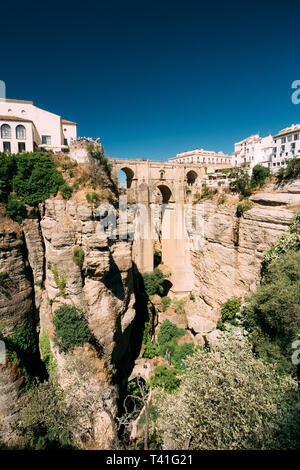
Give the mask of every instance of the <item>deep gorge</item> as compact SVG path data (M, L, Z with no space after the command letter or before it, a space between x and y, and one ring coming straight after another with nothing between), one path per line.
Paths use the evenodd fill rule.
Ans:
M53 342L54 329L52 321L53 313L63 305L76 306L83 309L89 328L101 350L97 357L93 348L86 346L77 348L77 353L88 363L93 363L94 374L108 393L106 408L95 412L93 435L99 449L111 448L115 435L113 423L121 409L128 379L131 375L136 364L141 371L141 363L137 360L141 347L144 323L148 320L148 299L143 289L143 281L132 256L133 242L121 240L99 240L96 232L97 218L92 204L51 198L40 204L38 209L29 211L21 226L4 217L1 226L0 242L1 270L10 274L1 287L0 311L2 335L7 338L18 328L34 328L36 344L40 344L36 351L35 374L42 380L47 376L41 350L41 335L46 335L49 341L51 352L56 362L62 388L69 379L65 366L65 358ZM255 290L260 278L260 268L264 250L270 247L281 233L287 230L295 212L283 204L279 207L273 205L274 197L271 191L264 198L263 206L258 202L237 220L235 203L219 204L213 201L204 201L205 226L204 230L205 240L201 250L191 250L190 254L195 282L193 293L195 300L187 299L184 313L176 313L170 309L164 312L156 308L154 297L152 305L157 316L156 328L166 317L180 328L184 327L189 342L201 346L207 341L212 345L216 340L216 324L219 317L221 304L233 296L244 297ZM11 362L0 368L2 399L0 413L3 422L2 439L8 446L14 436L11 422L17 402L22 399L22 391L24 384L22 365ZM84 254L83 264L79 265L74 262L73 254L76 247L80 247ZM290 193L300 196L299 185L286 186L282 195Z

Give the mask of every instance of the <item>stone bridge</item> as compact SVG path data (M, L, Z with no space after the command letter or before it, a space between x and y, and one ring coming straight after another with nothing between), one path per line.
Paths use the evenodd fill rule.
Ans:
M182 228L182 236L174 235L174 209L181 211L180 217L184 218L184 205L192 202L193 193L201 191L201 180L204 181L205 171L204 165L189 163L152 161L137 159L110 159L116 174L122 169L126 175L128 202L142 204L148 208L148 221L147 226L148 234L145 239L136 240L134 244L134 260L141 273L154 271L154 255L158 247L161 254L161 260L172 273L170 279L171 286L170 293L179 297L187 295L194 287L194 277L190 255L190 241L186 239L184 228ZM153 205L162 203L166 205L166 209L160 217L160 235L158 241L153 239L150 216ZM221 167L217 165L211 165L212 169Z
M149 194L149 201L153 203L158 189L159 189L163 198L164 203L182 201L184 197L182 193L187 186L198 187L205 174L205 167L198 164L186 164L174 162L166 162L135 159L110 159L117 174L122 169L127 176L127 187L137 200L139 199L139 190L142 183L146 183Z

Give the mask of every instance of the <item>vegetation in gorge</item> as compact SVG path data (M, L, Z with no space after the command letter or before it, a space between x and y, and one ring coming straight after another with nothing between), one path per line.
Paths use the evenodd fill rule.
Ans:
M51 379L42 383L38 383L30 392L28 396L28 403L26 407L23 411L23 424L24 428L23 432L29 439L28 447L36 450L63 449L72 449L72 437L73 433L76 428L77 417L73 408L66 403L64 396L64 392L55 379Z
M167 319L162 322L158 336L158 343L160 347L162 347L167 344L171 341L184 335L186 330L178 328L174 323L173 323Z
M276 365L281 372L289 372L293 369L293 365L291 361L292 352L292 342L296 340L300 330L300 252L290 251L273 259L268 265L268 269L260 285L248 300L245 312L245 326L250 332L250 337L256 354L263 359Z
M222 304L221 314L221 318L218 321L217 326L220 330L224 328L224 322L228 322L234 325L236 324L236 314L240 311L241 305L241 299L235 296L226 301L226 302Z
M33 324L25 324L20 327L15 329L10 335L5 338L5 342L7 350L8 358L9 362L21 371L21 375L25 380L25 386L27 389L32 386L34 378L39 372L40 367L39 358L37 335L35 327Z
M51 268L52 274L53 274L55 283L59 290L60 295L65 298L66 296L65 289L67 284L67 280L66 275L64 271L60 271L56 266L52 266Z
M106 410L106 403L110 398L110 393L108 389L102 386L97 377L97 371L92 363L76 353L71 353L66 358L64 376L65 381L63 390L58 381L55 371L47 381L37 382L27 396L27 404L22 413L20 426L23 434L28 440L28 448L38 450L58 449L62 450L83 448L87 442L93 443L94 435L94 413L100 413Z
M82 248L83 247L75 247L73 251L72 256L73 261L78 267L82 268L82 267L84 260L84 252Z
M150 384L154 387L161 387L167 389L169 392L178 387L179 383L177 376L184 367L184 361L188 355L194 354L194 345L189 343L177 344L177 339L185 335L185 330L179 328L173 323L166 319L161 324L157 343L151 341L151 338L145 328L143 341L145 346L143 356L149 358L153 358L159 355L165 359L169 365L168 367L164 366L159 366L155 369L153 378L151 379Z
M177 389L180 383L180 381L177 376L178 373L176 369L172 368L168 368L163 365L156 367L154 374L150 379L150 384L153 388L158 387L165 389L166 393L170 393Z
M236 214L237 217L242 217L243 214L247 211L251 209L254 205L254 203L248 199L245 199L245 200L237 205Z
M92 336L86 320L82 311L80 311L77 307L64 304L54 312L53 323L55 327L54 343L56 344L61 352L67 353L73 350L75 346L82 346L85 342L89 342L92 340Z
M165 297L162 297L162 311L164 312L171 304L171 298L167 296L163 296Z
M39 341L41 354L41 358L43 361L45 365L49 377L51 377L56 370L57 368L57 362L55 359L51 350L51 346L50 341L48 334L46 330L42 329Z
M291 378L278 376L273 367L264 363L254 356L247 338L239 339L235 333L222 337L217 350L198 350L186 360L186 367L181 377L181 385L171 394L164 392L157 393L156 398L159 414L157 425L159 433L168 449L210 450L215 449L299 449L300 435L300 405L296 384Z
M280 236L275 244L270 248L264 252L264 258L262 264L262 275L267 274L269 264L274 260L278 259L281 255L286 253L290 251L296 251L300 250L300 212L295 214L288 230Z
M145 290L147 295L150 296L156 294L156 293L160 295L163 294L164 290L163 286L164 282L164 276L160 269L157 268L156 267L152 273L147 273L143 274L143 278Z
M4 286L6 282L9 277L7 272L3 270L4 271L0 271L0 286Z

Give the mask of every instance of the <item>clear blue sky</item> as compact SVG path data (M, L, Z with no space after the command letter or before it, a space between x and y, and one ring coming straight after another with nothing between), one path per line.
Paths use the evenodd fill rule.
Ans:
M77 122L79 135L100 136L108 155L114 157L138 157L164 160L179 152L197 147L231 153L234 143L257 131L264 135L300 121L300 106L291 103L291 82L300 78L300 4L295 1L279 4L268 1L235 2L217 1L207 2L186 0L92 1L86 0L78 4L66 1L39 4L27 2L6 2L1 7L1 55L0 78L6 82L8 98L32 100L39 106Z

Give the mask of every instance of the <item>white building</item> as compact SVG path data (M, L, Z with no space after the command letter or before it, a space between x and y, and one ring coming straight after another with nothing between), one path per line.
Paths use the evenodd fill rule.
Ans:
M235 150L233 156L235 166L242 166L250 170L256 165L259 164L267 167L271 167L271 162L273 147L273 138L271 135L261 138L259 134L255 134L235 144Z
M272 161L272 171L277 171L281 167L285 167L287 159L296 158L300 158L300 124L295 125L293 124L292 126L284 129L278 132L278 134L273 137L274 143L273 142Z
M57 152L68 149L70 142L77 138L77 125L75 122L64 120L60 116L36 107L32 101L28 101L9 99L0 99L0 152L14 153L18 153L26 151L31 152L39 150L44 150Z
M217 153L213 151L209 151L202 149L195 149L187 152L179 153L174 157L167 159L171 162L176 161L180 163L191 163L198 164L196 163L214 164L212 165L220 164L224 166L232 166L232 156L224 154L222 151Z

